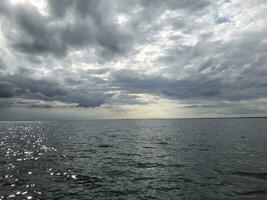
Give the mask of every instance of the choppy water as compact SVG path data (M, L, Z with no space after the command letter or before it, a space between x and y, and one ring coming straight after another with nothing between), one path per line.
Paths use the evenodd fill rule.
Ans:
M0 122L0 199L128 199L245 199L267 199L267 119L189 119L187 120L126 120L102 121L28 122Z

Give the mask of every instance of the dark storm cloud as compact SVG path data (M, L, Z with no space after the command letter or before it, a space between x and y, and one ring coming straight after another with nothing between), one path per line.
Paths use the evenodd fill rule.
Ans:
M0 81L0 89L1 87L0 94L0 98L7 98L12 97L14 96L16 92L15 91L15 85L14 85L11 83L7 81Z
M263 22L263 12L258 14L252 19L247 19L243 21L243 17L249 17L239 10L238 6L233 6L235 10L224 14L224 4L231 6L234 2L230 1L186 0L138 0L134 1L114 0L48 0L45 13L35 6L27 2L14 4L6 0L2 0L0 4L1 26L2 30L0 54L0 97L5 100L1 105L8 105L9 99L22 98L25 103L34 107L51 107L49 104L24 101L29 99L51 102L56 101L81 107L94 107L106 104L122 105L149 104L146 100L140 98L141 93L177 100L192 102L187 108L213 108L214 102L252 100L267 98L267 45L266 41L267 29ZM261 11L260 5L267 4L262 0L253 1L245 0L243 5L252 10L252 14ZM143 47L149 52L142 54ZM243 28L237 28L238 24L243 24ZM13 100L13 104L23 104ZM230 12L235 13L228 18ZM214 108L221 106L216 104ZM257 108L251 108L251 112ZM239 17L234 17L241 13Z
M151 93L157 95L163 95L168 97L177 99L194 98L206 97L210 98L215 97L220 95L221 84L222 84L220 79L206 79L206 77L202 76L197 77L189 79L179 80L170 79L165 77L159 76L152 76L144 75L137 73L133 71L125 70L121 70L123 71L118 71L114 72L113 77L114 84L119 87L130 90L134 92L143 93Z
M58 100L69 103L78 103L78 106L81 107L87 108L90 107L98 107L102 105L105 101L105 97L106 98L104 94L96 93L85 94L78 92L70 92L68 95L62 96L58 98Z
M137 93L148 93L156 95L168 97L172 99L206 99L219 101L221 100L236 101L262 98L266 98L267 84L266 80L267 70L265 64L262 69L258 63L257 66L250 66L255 70L250 72L245 72L246 70L241 73L236 77L231 80L225 78L222 74L215 76L213 71L209 76L199 73L193 76L189 76L185 78L177 80L162 76L148 75L144 75L134 71L124 70L117 71L112 74L113 78L113 84L119 88L128 90ZM261 71L261 74L257 71Z
M251 31L235 36L232 40L224 42L222 41L212 41L209 37L199 41L193 46L179 46L181 47L167 49L165 55L159 58L159 62L167 65L168 67L163 72L167 74L182 74L187 78L182 78L187 81L179 80L176 89L173 87L167 87L174 91L178 91L170 93L178 94L181 86L185 85L184 89L191 92L192 92L192 95L204 94L200 91L207 89L207 94L210 94L218 99L225 99L233 101L239 101L243 99L248 99L267 98L267 93L264 91L267 91L267 58L266 60L267 45L264 34L265 36L267 34L267 30L265 29L259 31ZM171 76L173 80L175 77Z
M36 94L42 96L44 96L48 98L57 96L58 95L64 95L68 92L66 90L57 85L57 83L49 82L45 80L36 80L22 76L18 75L12 75L8 76L0 77L0 79L5 81L13 85L12 89L16 88L15 89L17 95L25 93Z
M60 17L64 17L66 13L67 11L68 13L69 8L72 6L73 2L72 0L48 0L48 5L50 12L53 16Z
M128 1L104 1L80 0L74 1L72 0L58 1L48 0L49 15L45 16L36 8L29 4L21 3L14 6L5 1L0 5L2 15L6 16L8 20L13 21L10 29L17 30L17 33L9 35L10 42L14 48L21 52L29 54L51 54L59 57L66 56L69 50L83 48L88 49L94 49L100 61L108 60L125 55L130 52L134 40L138 40L142 37L141 33L134 33L135 24L145 21L149 18L152 20L158 18L166 9L175 10L187 10L193 12L200 11L209 5L209 2L205 0L196 1L186 0L176 1L172 0L164 1L137 1L133 4ZM143 8L138 12L130 20L128 27L121 28L117 21L118 14L122 12L129 13L135 8Z
M33 54L52 53L58 56L64 55L67 47L64 43L57 38L57 34L56 27L50 25L47 17L42 16L36 8L32 6L22 5L18 5L14 10L15 17L16 21L15 22L18 27L20 31L20 37L15 38L13 46L20 51L26 53Z
M0 76L0 98L10 98L12 97L30 99L38 99L48 101L61 101L67 103L76 103L80 107L95 107L99 106L103 104L105 100L105 95L100 93L93 93L87 94L77 91L73 90L70 88L65 87L54 81L50 81L41 79L37 80L16 74L17 75Z
M22 4L13 5L6 3L1 3L0 7L2 15L6 16L7 20L13 21L12 25L8 24L7 26L11 26L10 29L16 29L17 34L8 35L11 45L16 49L21 52L29 54L51 54L59 57L66 56L69 50L74 49L85 48L94 49L100 60L111 59L117 56L126 54L129 50L131 42L130 34L125 30L120 29L112 14L112 3L108 1L64 1L64 4L60 1L50 1L49 4L50 11L52 15L46 16L40 13L40 11L34 6L27 4ZM73 18L71 21L65 14L68 10L73 14Z

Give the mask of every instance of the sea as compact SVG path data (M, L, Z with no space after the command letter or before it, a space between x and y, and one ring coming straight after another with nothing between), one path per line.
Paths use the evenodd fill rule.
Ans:
M159 119L137 120L100 120L78 121L0 121L0 199L55 199L70 200L77 199L110 200L115 199L130 200L134 199L155 200L170 200L245 199L267 199L267 118L233 118L231 119Z

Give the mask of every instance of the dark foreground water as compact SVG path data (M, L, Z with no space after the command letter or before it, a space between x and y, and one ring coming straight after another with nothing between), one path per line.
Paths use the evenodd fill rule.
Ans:
M127 120L101 121L29 122L0 122L0 199L108 199L165 199L267 199L267 119L189 119L187 120Z

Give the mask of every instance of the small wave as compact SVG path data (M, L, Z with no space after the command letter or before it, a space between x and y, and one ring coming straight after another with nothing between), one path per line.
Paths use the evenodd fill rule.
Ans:
M169 142L162 141L155 143L158 144L167 145L168 143Z
M138 178L134 178L133 177L132 182L144 181L149 180L153 180L157 179L154 177L136 177Z
M134 153L118 153L118 155L127 156L142 156L140 154Z
M260 195L267 196L267 188L262 190L257 190L245 192L237 193L238 195L243 196L259 196Z
M148 162L144 163L142 162L138 162L133 165L137 168L149 169L147 168L162 168L173 167L178 168L185 167L185 165L181 164L169 164L153 163Z
M232 172L232 175L236 175L240 176L253 178L267 181L267 173L259 173L243 172Z
M99 148L109 148L113 147L113 145L103 144L102 145L98 145Z

